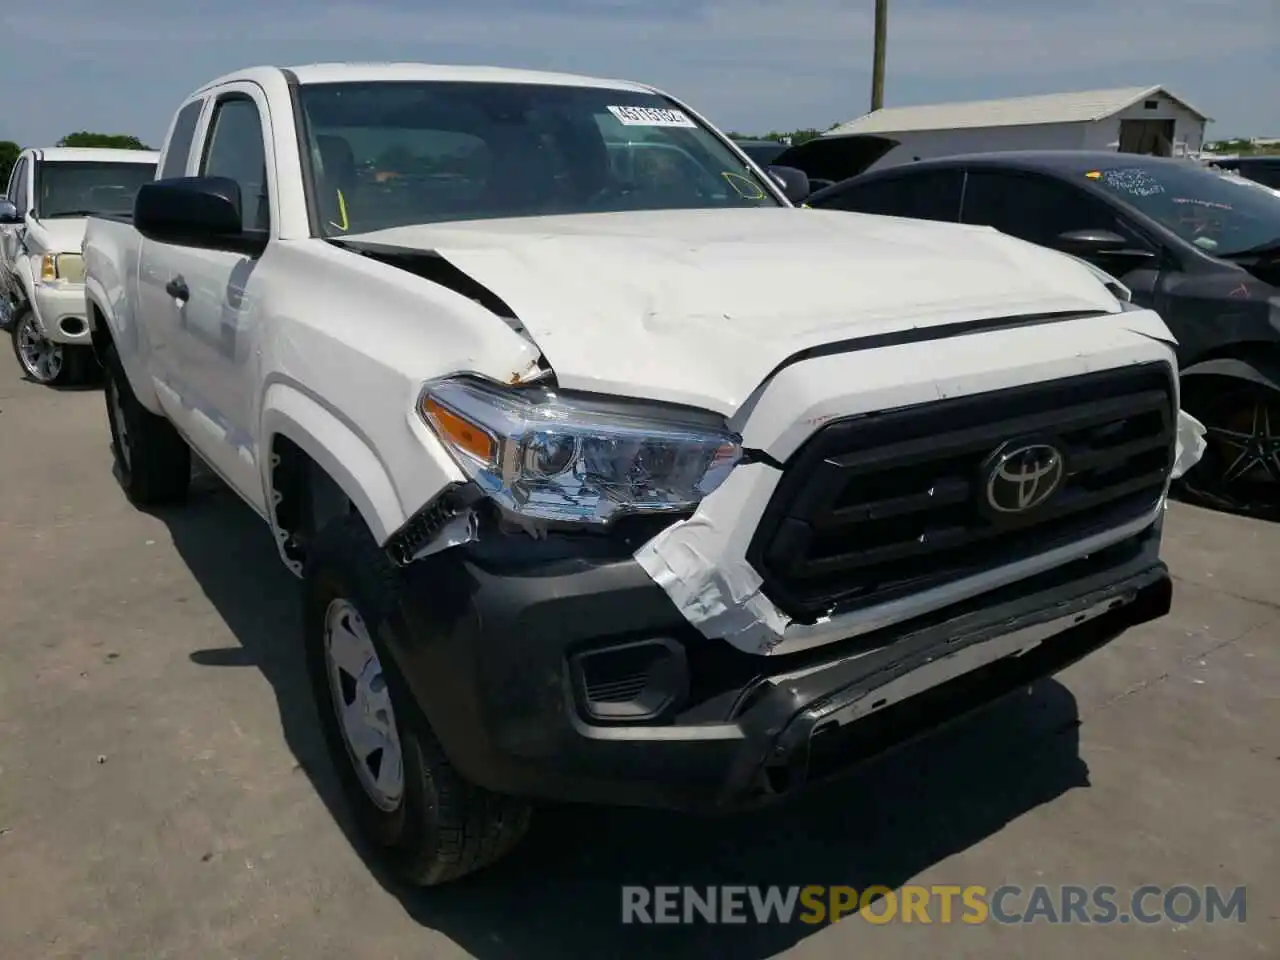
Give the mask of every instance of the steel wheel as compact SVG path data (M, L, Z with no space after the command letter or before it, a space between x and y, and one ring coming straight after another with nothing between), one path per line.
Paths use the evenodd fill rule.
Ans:
M1213 505L1244 512L1272 512L1280 509L1280 394L1257 385L1236 382L1224 389L1203 394L1197 410L1188 406L1188 410L1205 424L1206 451L1202 459L1184 478L1184 487L1196 498Z
M379 809L387 812L394 811L401 803L404 791L403 756L393 708L380 661L363 619L350 601L336 598L329 604L325 619L325 650L332 698L340 730L358 779L370 801Z
M62 372L64 363L64 349L62 345L50 341L39 332L32 310L28 309L19 316L13 331L15 352L26 374L40 383L49 384L56 382Z

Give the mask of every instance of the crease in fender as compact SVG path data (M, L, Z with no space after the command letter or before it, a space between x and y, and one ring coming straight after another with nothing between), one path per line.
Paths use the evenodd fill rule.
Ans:
M1130 325L1127 325L1123 328L1128 332L1140 336L1152 341L1173 347L1177 346L1178 342L1171 332L1166 331L1166 335L1162 336L1156 334L1149 330Z

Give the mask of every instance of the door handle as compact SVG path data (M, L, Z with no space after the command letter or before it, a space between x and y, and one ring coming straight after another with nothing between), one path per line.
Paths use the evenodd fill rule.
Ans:
M175 299L184 302L190 299L190 291L184 279L180 276L176 276L168 281L165 287L166 292Z

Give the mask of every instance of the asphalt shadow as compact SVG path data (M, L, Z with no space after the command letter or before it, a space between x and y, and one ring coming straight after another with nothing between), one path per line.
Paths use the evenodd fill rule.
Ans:
M298 582L283 568L263 523L230 492L212 479L201 478L187 507L155 513L169 528L178 551L241 645L233 649L196 651L191 660L213 668L259 668L274 689L288 746L336 821L377 879L418 923L443 933L480 960L542 960L570 955L676 959L726 955L745 960L773 956L821 928L803 924L623 926L623 885L833 885L898 887L938 862L985 839L1022 814L1088 783L1088 769L1078 753L1078 709L1072 693L1054 680L1043 681L928 739L881 759L852 776L780 807L715 820L638 810L551 806L538 809L530 835L509 858L474 877L434 890L405 889L386 877L354 834L317 727L300 648Z

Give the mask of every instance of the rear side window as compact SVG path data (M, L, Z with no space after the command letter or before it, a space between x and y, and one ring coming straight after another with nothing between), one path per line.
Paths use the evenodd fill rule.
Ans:
M228 178L237 182L240 188L243 227L247 230L268 230L270 226L270 211L263 130L258 108L251 98L234 94L218 103L211 121L201 174Z
M180 177L184 175L197 125L203 105L204 100L197 100L182 108L177 117L166 151L163 164L159 174L160 178Z
M822 202L820 207L881 215L952 222L959 218L963 174L959 169L923 171L881 178L853 185L838 195Z
M1061 233L1079 229L1117 229L1117 213L1101 201L1082 191L1041 175L991 170L971 170L968 176L964 194L963 222L971 224L991 226L1002 232L1037 244L1052 246Z

